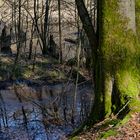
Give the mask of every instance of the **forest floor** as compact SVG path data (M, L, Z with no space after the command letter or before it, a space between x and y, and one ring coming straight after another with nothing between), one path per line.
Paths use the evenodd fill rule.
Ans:
M44 57L39 54L40 55L37 55L35 59L30 60L24 56L21 56L21 57L16 65L15 70L15 72L13 72L15 57L14 55L0 55L0 80L3 81L10 79L12 74L12 79L16 80L20 79L24 79L34 81L45 81L51 84L54 84L58 82L62 82L76 78L77 74L78 71L79 75L79 82L87 81L91 80L91 79L87 70L82 68L78 70L77 69L75 66L72 66L72 67L66 64L60 65L62 64L59 64L58 60L53 58L49 56ZM72 75L69 74L71 73ZM71 72L72 70L72 74Z
M5 55L1 55L0 58L0 80L5 80L9 79L11 75L13 75L12 79L28 79L32 80L39 79L43 77L46 77L50 79L65 79L65 77L63 73L58 69L58 62L56 60L49 57L43 57L40 55L36 56L36 59L34 60L30 60L24 57L21 57L16 65L14 74L11 73L13 73L13 69L15 64L14 63L15 56L11 55L13 56Z
M134 113L126 119L123 121L125 122L117 123L117 125L115 125L116 120L110 121L106 121L106 120L102 122L95 125L94 127L87 131L88 130L86 130L79 135L80 136L74 137L74 140L140 140L140 113Z

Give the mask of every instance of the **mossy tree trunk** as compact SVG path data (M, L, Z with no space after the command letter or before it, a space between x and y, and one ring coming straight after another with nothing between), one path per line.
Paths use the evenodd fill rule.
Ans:
M88 30L85 26L87 21L90 26L88 18L84 21L83 16L90 16L87 14L83 14L83 11L86 11L86 8L80 4L82 0L75 0L77 4L77 8L82 22L90 42L91 48L93 51L94 70L95 92L95 101L90 118L90 125L92 119L93 123L110 116L113 113L117 113L126 105L125 109L121 112L123 115L129 111L134 109L134 105L137 106L137 104L140 88L139 65L139 61L140 47L138 43L136 32L135 13L135 0L119 0L121 1L113 0L98 0L98 32L97 36L98 40L97 46L92 46L97 44L91 43L95 40L91 40L91 37L95 35L95 31L90 37L88 34Z
M139 58L139 52L140 48L138 44L136 33L135 10L135 0L129 0L111 1L107 0L105 1L102 3L104 4L102 10L103 15L101 20L103 24L102 23L102 27L101 44L101 49L103 57L104 69L104 74L105 76L104 81L105 85L104 90L104 102L105 116L108 117L112 112L115 113L119 112L125 105L129 102L125 109L122 113L126 113L131 110L133 110L133 105L134 101L137 101L139 94L139 87L140 83L139 74L139 68L138 64Z

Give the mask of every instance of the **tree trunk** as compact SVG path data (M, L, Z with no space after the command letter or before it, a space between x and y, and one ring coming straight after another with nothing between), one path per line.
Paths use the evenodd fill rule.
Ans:
M132 109L135 102L138 98L140 84L139 79L140 81L139 72L139 54L140 50L138 45L136 36L135 11L135 0L122 0L118 1L102 0L98 1L98 34L97 32L98 38L98 45L94 51L93 47L96 43L95 37L95 33L91 25L91 21L88 14L87 10L83 4L84 4L82 0L75 0L78 8L79 15L88 38L92 49L94 53L93 54L94 67L95 89L95 100L89 122L91 125L91 119L93 124L94 123L105 118L110 116L112 112L113 113L117 113L126 105L125 109L121 112L123 115Z
M135 16L136 18L135 13L135 0L120 0L119 6L120 12L120 13L123 17L128 19L127 27L135 32L136 32L136 20Z
M104 97L104 117L108 117L111 113L111 112L115 113L119 112L130 100L130 102L126 107L121 113L122 116L123 114L129 112L131 108L132 110L132 104L137 100L139 92L139 78L137 62L136 62L139 58L137 41L136 36L135 10L135 0L121 0L118 2L113 2L107 1L103 1L103 4L102 13L104 13L101 20L102 24L102 33L100 32L101 49L103 57L104 71L105 78L104 79L104 84L105 86L103 91ZM134 99L131 102L130 99Z
M40 38L42 45L41 43L42 47L41 48L43 56L44 55L46 55L48 51L48 49L47 45L48 45L47 43L48 39L47 41L48 37L48 32L47 34L48 28L48 21L49 7L49 0L46 0L45 5L45 14L44 21L44 25L40 25L44 27L43 30L40 30L40 28L43 28L39 26L38 23L39 17L38 10L39 4L37 0L34 0L34 11L33 9L34 15L34 21L35 27Z
M102 69L99 53L97 53L99 50L99 42L98 42L96 34L93 26L92 21L89 15L84 2L83 0L75 0L77 6L78 12L79 15L83 25L83 29L84 29L86 34L88 38L91 49L93 60L92 59L93 67L93 72L94 84L95 90L94 88L95 98L94 105L92 111L91 116L90 115L91 119L88 120L90 121L92 120L93 122L93 119L96 120L103 118L103 116L101 112L103 112L103 102L102 85L102 78L101 80L102 74ZM94 113L94 117L93 117L92 116Z
M58 24L59 28L59 62L62 64L63 59L62 61L63 58L62 53L62 35L61 22L61 2L62 1L58 0L58 22L59 26Z
M43 41L43 54L46 55L48 51L48 46L47 48L48 43L47 45L48 37L48 32L47 34L48 30L48 23L49 9L49 0L46 0L46 1L45 5L46 3L45 13L44 24L44 28Z

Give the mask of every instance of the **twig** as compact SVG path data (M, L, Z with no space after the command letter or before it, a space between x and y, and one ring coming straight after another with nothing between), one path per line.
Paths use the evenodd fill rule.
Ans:
M115 116L116 117L124 110L129 103L130 103L131 99L127 101L125 105L121 108Z

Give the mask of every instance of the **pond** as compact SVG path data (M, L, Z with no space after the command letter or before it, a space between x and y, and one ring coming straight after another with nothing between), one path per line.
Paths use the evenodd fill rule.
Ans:
M75 85L71 82L52 85L45 85L47 84L29 86L26 82L18 83L17 82L8 85L5 89L0 89L0 140L62 140L67 139L66 135L70 134L80 123L84 121L89 114L93 101L93 92L92 94L93 89L91 84L86 84L84 83L78 86L76 93L75 90Z

